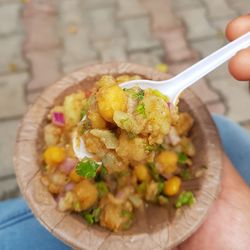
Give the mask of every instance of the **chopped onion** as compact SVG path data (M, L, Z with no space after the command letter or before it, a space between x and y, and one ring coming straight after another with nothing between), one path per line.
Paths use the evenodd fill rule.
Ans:
M75 184L76 183L70 182L66 184L64 188L66 192L69 191L70 191L74 188Z
M93 129L89 131L91 132L90 133L95 136L99 138L105 145L107 149L115 149L118 145L118 141L114 134L111 131L102 129Z
M61 126L60 127L64 126L65 122L64 115L62 112L53 112L52 115L52 123L57 126Z
M61 194L59 194L56 196L54 198L57 203L59 203L62 198L64 198L65 194L59 193Z
M176 129L172 126L171 125L168 136L169 139L171 144L175 146L176 145L180 142L181 139L178 135Z
M70 158L66 158L59 166L59 170L65 173L65 174L69 174L73 169L76 165L78 161L75 159Z

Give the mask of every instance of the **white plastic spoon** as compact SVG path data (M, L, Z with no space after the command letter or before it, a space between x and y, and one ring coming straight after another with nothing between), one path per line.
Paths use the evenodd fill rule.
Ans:
M170 79L161 81L143 80L138 80L128 81L119 85L123 88L131 88L137 86L143 89L152 88L158 90L165 95L169 97L170 101L175 105L181 92L212 71L225 62L231 58L239 51L250 46L250 31L248 33L229 43L211 54L174 77ZM86 150L83 140L75 132L72 139L74 152L76 156L80 159L91 156Z

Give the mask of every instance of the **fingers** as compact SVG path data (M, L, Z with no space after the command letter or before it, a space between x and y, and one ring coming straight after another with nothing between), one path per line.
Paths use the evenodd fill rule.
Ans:
M226 30L226 35L229 41L231 41L248 32L250 32L250 15L246 15L234 19L227 25Z
M229 65L228 65L230 73L232 74L234 78L241 81L245 81L250 80L250 47L239 52L229 61ZM233 19L227 26L226 31L226 35L229 41L231 41L248 32L250 32L250 15L246 15Z
M236 79L240 81L246 81L250 80L250 48L249 48L239 51L229 62L228 67L230 72L233 76Z

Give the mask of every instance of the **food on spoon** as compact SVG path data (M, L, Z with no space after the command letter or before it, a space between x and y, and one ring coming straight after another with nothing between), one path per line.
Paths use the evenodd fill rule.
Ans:
M58 203L58 210L63 211L72 211L80 213L87 223L91 224L96 223L113 231L128 230L133 224L133 220L136 209L143 209L146 203L151 203L166 207L171 206L179 208L185 205L192 205L195 201L194 194L189 190L184 190L183 183L195 176L192 166L192 158L195 154L195 149L189 134L194 122L192 117L187 113L179 113L177 108L171 104L166 96L154 89L143 90L137 87L123 89L117 85L121 82L140 78L136 76L122 75L115 78L110 75L104 75L97 81L94 89L88 93L80 90L65 97L61 105L53 107L49 113L47 123L44 128L44 135L43 170L42 182L54 196ZM92 158L77 159L72 149L72 134L76 131L84 141L87 151L92 154Z

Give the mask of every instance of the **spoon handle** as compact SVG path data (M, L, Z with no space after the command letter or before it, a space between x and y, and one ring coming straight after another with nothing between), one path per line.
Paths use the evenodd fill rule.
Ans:
M203 59L182 72L173 78L172 79L179 93L207 74L212 71L232 57L239 51L250 46L250 32L248 32L248 33L229 43Z

